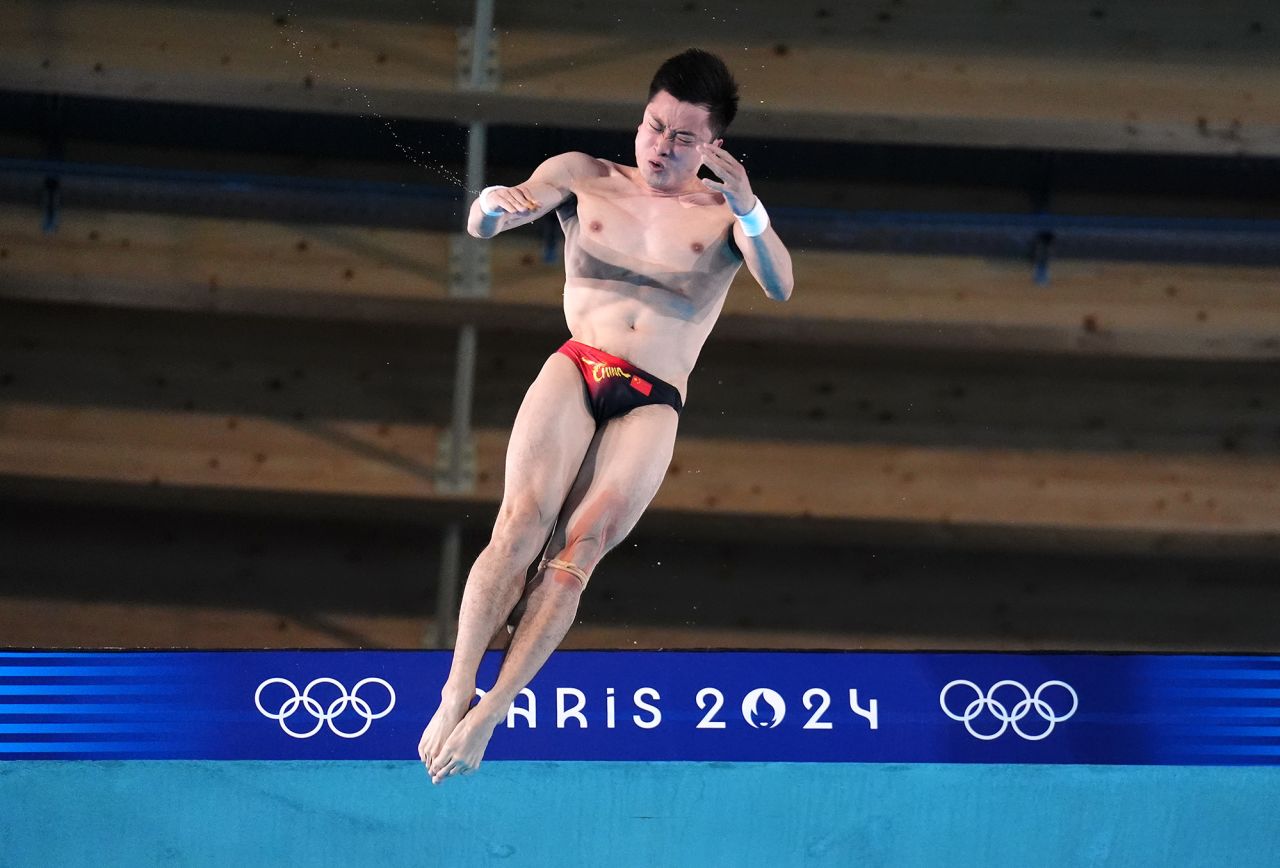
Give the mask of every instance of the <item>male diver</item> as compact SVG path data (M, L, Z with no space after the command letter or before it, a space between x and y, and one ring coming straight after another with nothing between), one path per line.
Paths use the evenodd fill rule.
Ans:
M555 210L565 237L564 312L572 338L546 361L518 408L506 456L504 494L491 539L470 570L461 604L454 654L439 706L420 738L419 753L434 783L478 769L488 742L520 690L529 683L573 624L580 597L602 557L630 532L658 489L669 465L690 371L718 317L735 274L744 263L770 299L787 301L793 288L791 259L752 189L743 165L722 147L722 136L737 111L737 86L723 61L705 51L690 49L664 62L655 74L635 140L635 167L572 152L548 158L522 185L486 188L470 207L468 232L486 239ZM491 639L510 618L516 625L495 685L473 706L478 665ZM698 178L703 164L721 180ZM526 583L529 567L541 555L536 574Z

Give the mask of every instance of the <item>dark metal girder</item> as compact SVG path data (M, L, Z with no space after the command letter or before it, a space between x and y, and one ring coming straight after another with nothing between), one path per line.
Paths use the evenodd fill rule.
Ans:
M1044 214L855 211L780 207L769 209L775 227L794 248L949 255L974 255L1035 261L1038 255L1054 258L1266 266L1280 265L1280 221ZM458 187L94 165L50 160L0 159L0 202L46 205L49 180L56 181L61 207L100 209L275 220L301 224L343 224L458 232L463 220L464 192Z

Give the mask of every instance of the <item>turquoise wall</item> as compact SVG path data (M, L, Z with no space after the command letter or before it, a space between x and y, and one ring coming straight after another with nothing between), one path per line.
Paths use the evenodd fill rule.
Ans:
M1274 807L1280 795L1280 769L1146 766L1022 766L727 763L488 762L476 775L433 787L417 762L0 761L0 866L327 865L746 866L750 865L863 866L1277 866L1280 862L1280 825Z

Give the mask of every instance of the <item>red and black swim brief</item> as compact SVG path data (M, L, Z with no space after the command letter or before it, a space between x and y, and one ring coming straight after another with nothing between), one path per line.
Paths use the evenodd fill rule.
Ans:
M558 351L574 361L582 374L587 392L588 401L598 425L638 407L653 404L665 404L674 408L678 414L682 408L681 396L676 388L622 359L580 342L569 340Z

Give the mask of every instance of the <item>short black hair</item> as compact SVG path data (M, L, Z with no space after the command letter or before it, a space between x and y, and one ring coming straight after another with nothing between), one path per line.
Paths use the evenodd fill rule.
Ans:
M658 69L650 85L648 98L650 102L658 92L665 91L679 101L703 106L709 110L713 137L720 137L735 117L738 103L738 87L726 65L720 57L700 49L691 48L666 60Z

